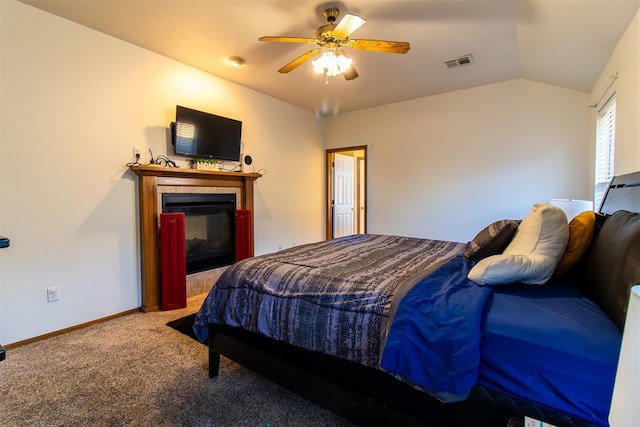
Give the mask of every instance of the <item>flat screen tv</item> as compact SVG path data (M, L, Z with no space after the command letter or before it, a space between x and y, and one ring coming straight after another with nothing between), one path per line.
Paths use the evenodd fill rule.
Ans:
M242 122L232 119L180 106L176 106L176 121L172 125L172 138L176 154L185 156L240 161L241 138Z

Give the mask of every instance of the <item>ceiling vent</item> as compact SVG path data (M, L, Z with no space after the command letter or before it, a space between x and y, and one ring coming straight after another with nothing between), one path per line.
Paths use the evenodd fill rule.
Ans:
M473 60L471 54L466 54L468 55L461 56L454 59L444 61L444 64L450 69L468 65L472 64Z

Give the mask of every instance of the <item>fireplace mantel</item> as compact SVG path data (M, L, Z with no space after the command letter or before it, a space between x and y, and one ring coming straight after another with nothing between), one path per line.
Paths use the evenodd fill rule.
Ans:
M183 168L172 168L152 165L144 166L140 165L130 168L139 178L138 189L139 199L140 237L141 271L141 309L146 312L160 310L159 216L162 210L158 205L158 196L166 192L207 192L214 193L220 190L238 192L238 207L253 211L253 185L255 180L263 175L256 173L248 173L213 171L207 171Z

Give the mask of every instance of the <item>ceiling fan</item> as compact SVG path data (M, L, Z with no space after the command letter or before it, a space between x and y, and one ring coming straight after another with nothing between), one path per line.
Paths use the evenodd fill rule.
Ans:
M300 37L282 37L268 36L260 37L258 41L303 43L314 44L318 46L303 54L278 70L281 73L287 73L314 57L321 54L319 58L313 61L314 69L328 77L342 74L346 80L352 80L359 77L350 59L345 55L343 47L369 51L404 54L409 51L411 45L407 42L378 40L349 39L350 35L364 24L366 20L359 16L347 13L337 25L335 22L339 14L339 8L327 8L323 13L328 23L317 28L314 38Z

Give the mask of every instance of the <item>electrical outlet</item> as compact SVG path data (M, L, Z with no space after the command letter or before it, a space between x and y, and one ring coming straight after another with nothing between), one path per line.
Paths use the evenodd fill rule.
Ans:
M47 288L47 301L50 302L54 302L59 300L59 288L57 287L49 287L51 288Z

